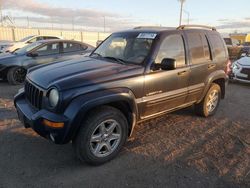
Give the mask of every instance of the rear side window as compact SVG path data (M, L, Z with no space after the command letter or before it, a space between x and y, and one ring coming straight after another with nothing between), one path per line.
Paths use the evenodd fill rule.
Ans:
M82 46L80 44L76 43L64 42L63 45L63 52L67 53L68 52L73 52L82 50Z
M212 45L212 49L214 56L214 60L223 60L227 58L227 52L225 47L224 42L221 38L221 37L215 34L211 34L213 35L209 35L210 40Z
M44 38L44 40L59 39L57 38L59 37L54 37L46 36L42 38Z
M166 37L162 43L160 47L160 49L156 58L155 61L156 64L160 64L164 58L171 58L176 60L177 67L182 67L186 65L185 60L185 51L183 39L181 35L175 34L177 35L171 35Z
M189 48L191 59L192 64L199 64L204 63L211 60L209 46L206 36L204 34L196 33L188 33L187 36L188 36L188 40Z

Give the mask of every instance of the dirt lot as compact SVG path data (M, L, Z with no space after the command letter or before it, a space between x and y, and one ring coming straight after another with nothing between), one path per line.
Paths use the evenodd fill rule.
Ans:
M137 126L133 136L116 159L99 167L93 167L82 164L75 158L70 144L62 146L55 145L38 136L31 129L24 129L18 120L12 101L14 95L17 91L18 87L9 86L0 80L0 187L81 187L193 187L250 187L250 86L235 83L228 86L227 97L221 104L216 116L206 119L195 116L190 108L158 118Z

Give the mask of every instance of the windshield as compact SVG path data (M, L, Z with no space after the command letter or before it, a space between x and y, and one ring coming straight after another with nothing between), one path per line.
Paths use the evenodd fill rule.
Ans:
M29 36L27 37L26 37L18 41L19 42L24 42L34 37L35 36Z
M126 33L122 34L114 34L112 35L98 47L97 48L91 55L92 57L94 56L103 58L107 58L119 61L119 62L128 63L132 63L141 64L149 54L152 44L153 41L157 34L153 33Z
M42 44L43 43L37 42L30 44L26 46L15 51L15 53L20 54L24 54L32 50Z

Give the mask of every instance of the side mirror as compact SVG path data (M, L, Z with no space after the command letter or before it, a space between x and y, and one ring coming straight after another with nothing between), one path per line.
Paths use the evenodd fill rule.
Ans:
M29 57L37 57L38 55L38 53L34 52L28 52L26 55Z
M176 69L177 65L176 64L176 60L171 58L164 58L161 63L161 69L164 70L172 70Z

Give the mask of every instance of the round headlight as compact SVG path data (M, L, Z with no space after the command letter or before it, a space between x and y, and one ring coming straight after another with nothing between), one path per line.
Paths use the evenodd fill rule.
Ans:
M49 102L51 107L56 107L59 101L59 91L58 93L57 89L52 89L49 93Z

